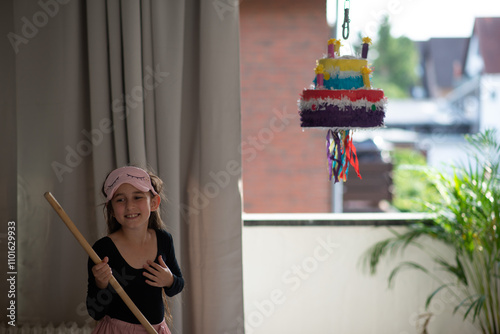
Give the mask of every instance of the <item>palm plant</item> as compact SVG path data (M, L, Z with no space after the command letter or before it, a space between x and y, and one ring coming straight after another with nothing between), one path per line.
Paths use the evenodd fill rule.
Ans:
M447 279L422 265L413 261L401 261L389 274L389 286L402 269L413 268L424 272L439 282L439 287L430 293L425 304L426 310L435 296L447 290L457 298L454 313L462 313L464 320L470 320L485 334L500 334L500 328L500 154L500 143L495 130L487 130L479 134L466 136L468 158L466 163L450 165L452 172L441 172L431 169L426 173L440 196L440 200L425 205L430 215L431 219L409 225L403 234L391 229L393 236L377 243L368 249L362 259L373 276L381 259L390 255L401 254L412 244L431 257L437 270L446 272ZM442 252L437 252L424 243L426 238L435 240L452 250L453 256L451 260L446 258Z

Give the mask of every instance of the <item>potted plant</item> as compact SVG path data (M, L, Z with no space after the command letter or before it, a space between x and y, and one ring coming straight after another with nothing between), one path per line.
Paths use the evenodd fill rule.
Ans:
M410 224L403 233L391 229L393 236L377 243L368 249L362 259L373 275L382 259L395 254L403 254L409 245L414 245L431 257L433 266L446 273L450 280L443 280L441 275L436 275L435 271L413 261L401 261L391 272L388 279L390 285L400 270L410 268L422 271L438 281L440 286L429 294L425 304L426 310L435 296L447 290L457 297L453 313L463 313L463 318L471 321L485 334L500 334L500 173L500 143L495 130L487 130L479 134L466 136L468 158L465 163L450 165L452 171L439 171L429 169L426 173L439 195L439 200L426 203L425 207L430 215L430 220ZM452 260L445 258L442 254L431 251L431 247L424 246L422 242L430 238L451 249L454 255Z

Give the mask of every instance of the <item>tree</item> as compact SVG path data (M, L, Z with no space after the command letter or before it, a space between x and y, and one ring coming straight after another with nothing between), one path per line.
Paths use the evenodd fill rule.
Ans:
M379 28L378 35L378 39L374 46L377 51L378 55L373 64L374 66L373 79L375 86L384 90L386 96L390 98L402 98L409 97L411 88L415 86L418 81L417 69L418 65L418 53L413 41L404 36L394 38L391 34L391 27L387 16Z

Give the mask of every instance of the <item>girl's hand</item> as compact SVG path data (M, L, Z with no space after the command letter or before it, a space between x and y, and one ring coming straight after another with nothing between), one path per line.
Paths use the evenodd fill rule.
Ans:
M168 267L163 260L161 254L158 258L159 265L152 261L148 260L144 267L148 271L143 273L147 278L146 283L152 286L159 287L168 287L172 286L174 279L173 275Z
M106 257L102 260L102 262L97 264L92 267L92 272L95 278L95 280L96 284L99 289L105 289L108 285L112 275L112 271L108 264L110 258Z

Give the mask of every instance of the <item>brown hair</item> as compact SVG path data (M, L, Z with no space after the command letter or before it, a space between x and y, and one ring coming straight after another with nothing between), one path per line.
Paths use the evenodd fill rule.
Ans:
M103 211L107 226L107 235L111 234L121 229L121 224L115 219L111 201L107 201L104 205ZM148 229L160 230L167 228L161 218L160 212L160 208L150 213L148 225ZM148 170L146 170L150 177L152 186L161 199L162 202L165 198L163 191L163 181L159 177ZM172 326L173 320L167 300L167 297L163 288L162 290L162 297L165 311L164 314L168 326ZM102 193L106 199L106 196L104 182L102 188ZM149 190L149 193L153 198L154 194ZM109 176L110 172L107 176Z

